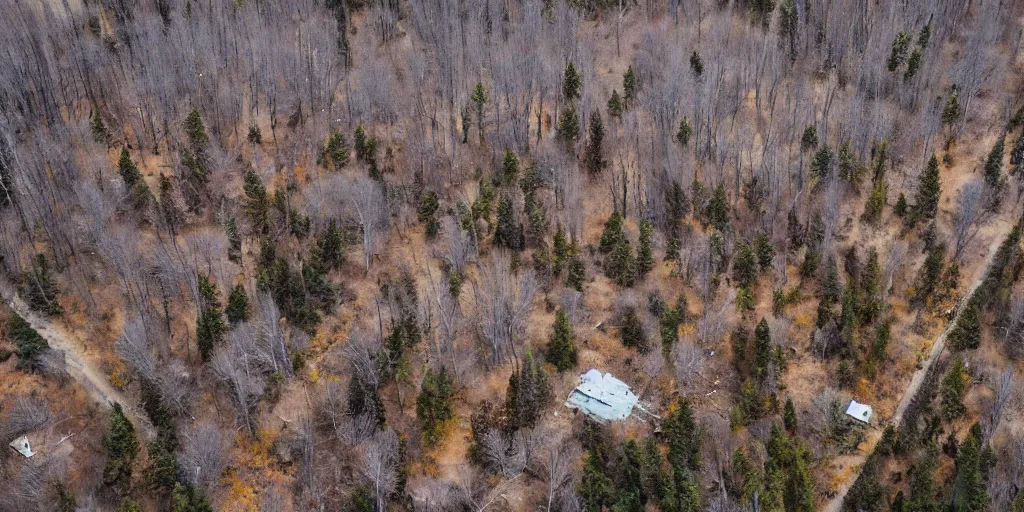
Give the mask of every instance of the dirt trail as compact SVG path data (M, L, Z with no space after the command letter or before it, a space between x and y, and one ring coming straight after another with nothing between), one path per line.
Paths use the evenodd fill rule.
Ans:
M995 238L988 248L988 252L982 270L971 285L962 296L954 318L948 322L936 339L931 350L930 356L923 366L915 372L899 403L893 417L889 420L897 430L902 420L903 415L910 403L916 395L929 369L941 356L945 348L946 339L966 305L968 300L982 283L991 263L1006 235L1002 234ZM869 447L860 453L855 463L859 468L842 485L837 491L835 497L831 499L823 510L827 512L840 512L846 495L859 476L869 454L874 450L874 445L881 436L872 436Z
M141 429L151 440L155 435L155 431L145 415L131 404L125 395L111 385L106 375L92 364L83 354L81 343L62 326L34 313L21 298L15 295L7 300L8 305L31 325L48 343L51 349L63 351L65 358L67 371L71 377L81 384L95 401L105 407L110 407L113 402L119 403L136 428Z

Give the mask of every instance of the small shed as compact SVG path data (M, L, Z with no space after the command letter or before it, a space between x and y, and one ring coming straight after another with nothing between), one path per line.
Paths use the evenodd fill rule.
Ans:
M846 414L859 422L866 424L869 424L873 413L873 409L870 405L859 403L855 400L851 400L846 410Z
M638 398L625 383L608 373L603 373L596 369L590 369L580 377L579 383L570 394L565 403L566 407L580 410L589 416L599 421L607 421L624 420L631 415L633 407L637 404Z
M16 451L28 459L36 454L32 450L27 436L21 436L10 443L9 446Z

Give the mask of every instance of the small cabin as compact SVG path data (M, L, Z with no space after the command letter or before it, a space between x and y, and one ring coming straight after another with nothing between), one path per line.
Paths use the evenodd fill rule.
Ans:
M859 403L855 400L851 400L846 410L846 415L864 424L869 424L873 413L873 409L870 405Z
M16 451L25 457L30 458L36 454L32 450L27 436L21 436L10 443L9 446Z
M580 410L595 420L603 422L627 419L631 415L633 407L637 404L638 398L625 383L608 373L603 373L596 369L590 369L580 377L579 384L571 392L565 403L568 408Z

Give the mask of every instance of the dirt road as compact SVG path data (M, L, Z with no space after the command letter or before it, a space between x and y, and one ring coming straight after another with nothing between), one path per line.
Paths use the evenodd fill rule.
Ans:
M890 422L898 429L907 408L917 393L931 367L940 357L944 351L946 338L962 312L968 300L982 283L990 265L1005 237L1004 235L997 238L990 244L983 269L968 289L963 294L954 318L948 322L934 342L929 358L925 364L915 372L899 403L895 412ZM846 495L859 476L864 463L880 436L872 436L869 447L860 453L856 463L859 469L849 477L837 491L836 496L822 509L826 512L840 512Z
M126 396L111 385L106 375L92 364L83 354L82 345L74 336L61 326L35 313L17 295L8 296L8 305L31 325L48 343L51 349L63 351L65 357L67 370L71 377L82 385L94 400L105 407L110 407L113 402L119 403L134 425L145 433L147 438L154 438L155 432L144 413L133 406Z

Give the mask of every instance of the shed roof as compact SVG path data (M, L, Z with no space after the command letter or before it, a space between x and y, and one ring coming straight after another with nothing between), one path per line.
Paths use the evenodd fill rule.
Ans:
M869 423L874 410L870 405L859 403L855 400L851 400L847 408L846 413L849 416L863 423Z
M35 455L30 446L27 436L21 436L10 443L9 446L27 458L29 458Z
M586 414L601 421L621 420L628 418L637 402L638 398L625 383L608 373L603 373L596 369L590 369L580 377L580 381L578 385L570 394L565 403L567 407L581 410Z

